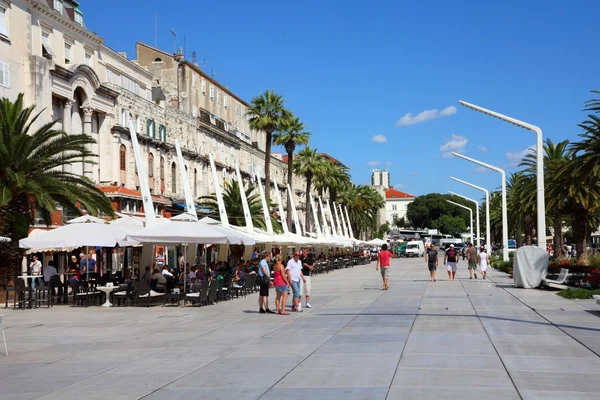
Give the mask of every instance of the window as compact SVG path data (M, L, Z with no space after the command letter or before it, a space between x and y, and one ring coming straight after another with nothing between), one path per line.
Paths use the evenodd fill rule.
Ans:
M228 99L228 95L224 95L223 98L223 104L225 108L228 108L229 103Z
M160 125L159 128L159 140L165 142L167 141L167 136L166 127L162 125Z
M221 102L221 92L219 91L217 91L217 104L219 104L220 106Z
M172 193L176 193L177 191L177 182L176 169L176 165L174 161L171 166L171 180L172 186L171 191Z
M69 64L71 60L71 45L67 43L65 43L65 64Z
M42 56L48 59L52 59L55 55L49 44L49 33L44 31L42 31Z
M198 197L197 190L197 179L198 172L197 174L197 170L195 167L194 172L194 185L193 189L194 197Z
M201 85L201 91L204 96L206 93L206 81L202 80Z
M397 210L397 206L396 205L392 205L392 210L395 211Z
M164 164L164 157L161 157L160 162L160 167L159 165L160 171L160 180L163 181L164 181L165 177Z
M6 9L2 7L0 7L0 35L3 36L8 37L8 28L6 20Z
M106 69L106 81L108 82L112 82L112 71L110 69Z
M209 92L210 94L210 99L213 100L214 100L214 95L215 89L214 91L214 86L210 86Z
M150 153L148 157L148 175L151 179L154 175L153 174L154 162L154 158L152 153Z
M89 66L91 66L91 59L92 55L91 54L86 52L85 55L85 64Z
M129 118L129 114L128 110L123 108L122 110L121 108L120 119L120 125L127 128L130 126L128 126Z
M83 25L83 16L80 12L76 11L75 10L74 16L75 22L80 25Z
M10 84L10 68L8 64L1 62L0 63L0 86L4 87L9 88Z
M196 88L197 84L197 75L193 73L192 74L192 87L195 88Z
M124 75L121 75L121 86L125 89L137 95L139 95L140 89L140 87L139 83L132 79Z
M54 0L54 10L58 12L58 13L62 15L63 11L63 4L62 0Z
M120 147L120 170L122 171L126 171L126 149L125 145L122 144Z
M155 123L153 120L149 119L147 121L147 135L153 138L155 138Z

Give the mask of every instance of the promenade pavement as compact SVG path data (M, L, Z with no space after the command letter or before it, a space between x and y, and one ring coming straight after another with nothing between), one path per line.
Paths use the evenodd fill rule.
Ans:
M592 301L571 302L546 291L515 289L506 274L491 270L488 280L469 280L465 262L459 264L458 281L448 282L443 267L438 273L438 282L430 284L424 259L393 259L388 292L380 290L381 280L374 263L313 277L312 309L286 316L257 314L257 294L202 308L78 308L59 306L49 309L17 311L6 310L5 324L10 356L0 356L0 400L11 399L264 399L486 399L598 399L600 395L600 307Z

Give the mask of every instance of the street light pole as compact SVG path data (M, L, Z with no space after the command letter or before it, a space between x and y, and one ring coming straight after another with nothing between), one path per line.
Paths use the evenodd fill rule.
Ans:
M454 202L450 200L445 200L448 202L456 206L460 207L469 211L470 213L470 231L471 237L473 234L473 212L471 208L463 205L459 203Z
M484 188L465 181L451 176L450 179L471 187L482 191L485 193L486 205L486 248L491 252L490 243L491 239L490 228L489 204L489 191Z
M538 246L546 250L546 226L544 175L544 159L543 138L542 131L539 127L487 109L461 100L459 100L459 104L463 106L487 115L494 117L522 128L532 131L536 134L536 153L537 180L536 184L537 188L537 228Z
M478 201L459 194L451 191L448 192L451 194L457 196L466 200L474 203L476 208L476 224L477 230L476 245L479 250L480 244L480 224L479 207L479 203Z
M503 254L503 261L509 261L508 246L508 225L507 210L506 187L506 178L505 171L502 169L477 160L463 155L455 152L451 153L455 156L500 173L501 175L501 182L502 204L502 232Z

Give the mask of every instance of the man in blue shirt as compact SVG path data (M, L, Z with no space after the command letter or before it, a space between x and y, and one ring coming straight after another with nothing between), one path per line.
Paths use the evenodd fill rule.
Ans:
M80 269L81 273L86 273L86 265L87 267L89 272L95 272L96 262L96 260L92 258L92 253L90 252L87 259L83 258L81 259L80 264Z

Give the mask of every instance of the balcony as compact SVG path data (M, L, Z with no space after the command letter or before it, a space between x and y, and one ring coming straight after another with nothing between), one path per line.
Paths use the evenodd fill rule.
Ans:
M201 125L207 125L213 129L220 133L224 133L228 136L230 135L240 140L249 144L252 144L252 138L250 135L236 129L231 125L220 119L216 117L211 115L207 110L200 108L198 118Z

